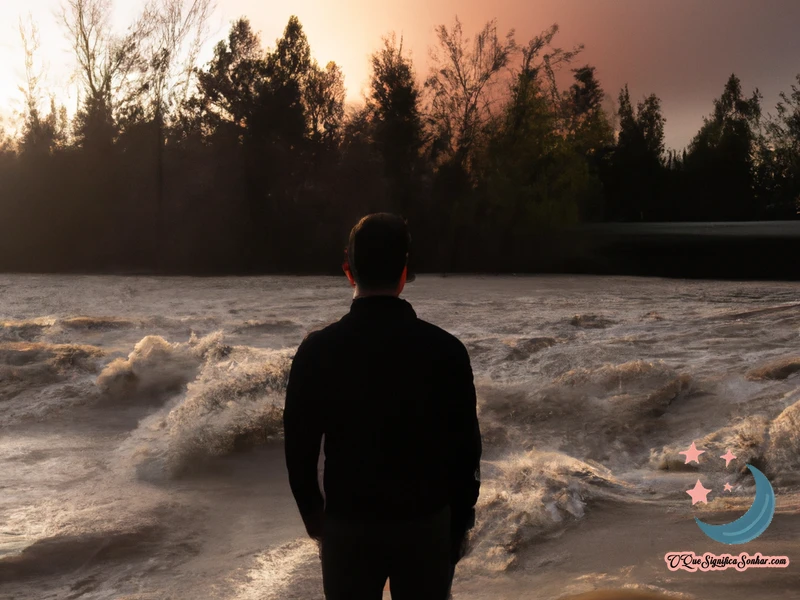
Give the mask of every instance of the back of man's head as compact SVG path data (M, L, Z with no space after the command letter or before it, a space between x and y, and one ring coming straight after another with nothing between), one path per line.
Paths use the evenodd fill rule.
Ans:
M359 287L364 290L383 290L395 287L399 282L408 258L411 240L406 221L402 217L388 213L374 213L364 217L351 229L348 246L348 261L354 278Z

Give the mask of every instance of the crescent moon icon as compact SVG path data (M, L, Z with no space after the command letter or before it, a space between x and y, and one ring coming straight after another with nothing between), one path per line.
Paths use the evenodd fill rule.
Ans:
M756 493L753 503L746 513L736 520L726 524L718 525L712 525L695 518L696 523L707 536L718 542L732 545L746 543L756 538L766 530L772 521L776 506L775 494L772 485L764 474L760 470L747 463L748 468L753 475L756 483Z

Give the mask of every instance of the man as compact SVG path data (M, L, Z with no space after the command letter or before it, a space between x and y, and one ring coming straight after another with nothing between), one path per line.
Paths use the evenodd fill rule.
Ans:
M285 448L290 485L309 536L319 542L324 591L327 600L378 600L389 577L393 600L444 600L449 597L455 566L464 554L468 530L474 525L474 508L479 494L481 443L472 370L467 349L455 336L417 317L410 303L399 297L407 280L410 237L404 220L392 214L378 213L362 218L351 231L343 269L355 291L349 313L325 328L308 334L295 353L288 381L284 416ZM319 488L317 467L324 434L324 498Z

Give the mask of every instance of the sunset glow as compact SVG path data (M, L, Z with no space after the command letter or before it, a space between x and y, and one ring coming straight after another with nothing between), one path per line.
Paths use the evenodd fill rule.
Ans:
M765 110L772 111L779 91L792 81L797 69L796 57L800 54L800 39L794 28L800 20L800 4L792 0L770 2L770 12L759 12L754 3L741 0L642 2L638 0L611 0L603 3L580 0L543 0L536 2L502 0L490 3L477 0L412 0L394 3L375 3L370 0L351 0L335 3L324 0L296 0L290 3L264 2L257 0L218 0L204 57L207 61L213 44L225 36L232 20L247 15L266 47L272 46L292 14L297 14L308 36L313 55L322 64L335 60L344 70L349 102L359 102L368 77L368 57L379 45L382 36L392 31L403 36L414 60L418 79L427 73L428 51L434 40L434 26L451 23L456 13L470 34L490 18L497 17L500 31L514 28L521 43L556 22L562 27L556 42L565 48L581 42L587 47L578 63L595 65L606 93L614 99L626 82L636 99L654 91L662 98L666 121L666 146L681 149L696 132L724 81L734 71L747 89L759 88L763 92ZM73 110L76 102L75 90L69 87L73 60L56 16L61 0L30 0L24 3L4 2L0 5L0 52L0 113L7 119L22 107L19 89L25 71L19 39L18 20L30 13L40 30L41 46L39 61L48 65L44 88ZM116 1L114 22L121 31L142 3Z

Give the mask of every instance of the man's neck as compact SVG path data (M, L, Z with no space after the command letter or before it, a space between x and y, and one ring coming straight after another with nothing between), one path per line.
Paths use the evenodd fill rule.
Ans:
M398 294L394 291L387 290L385 291L363 291L356 288L353 298L354 299L379 296L385 296L398 297Z

